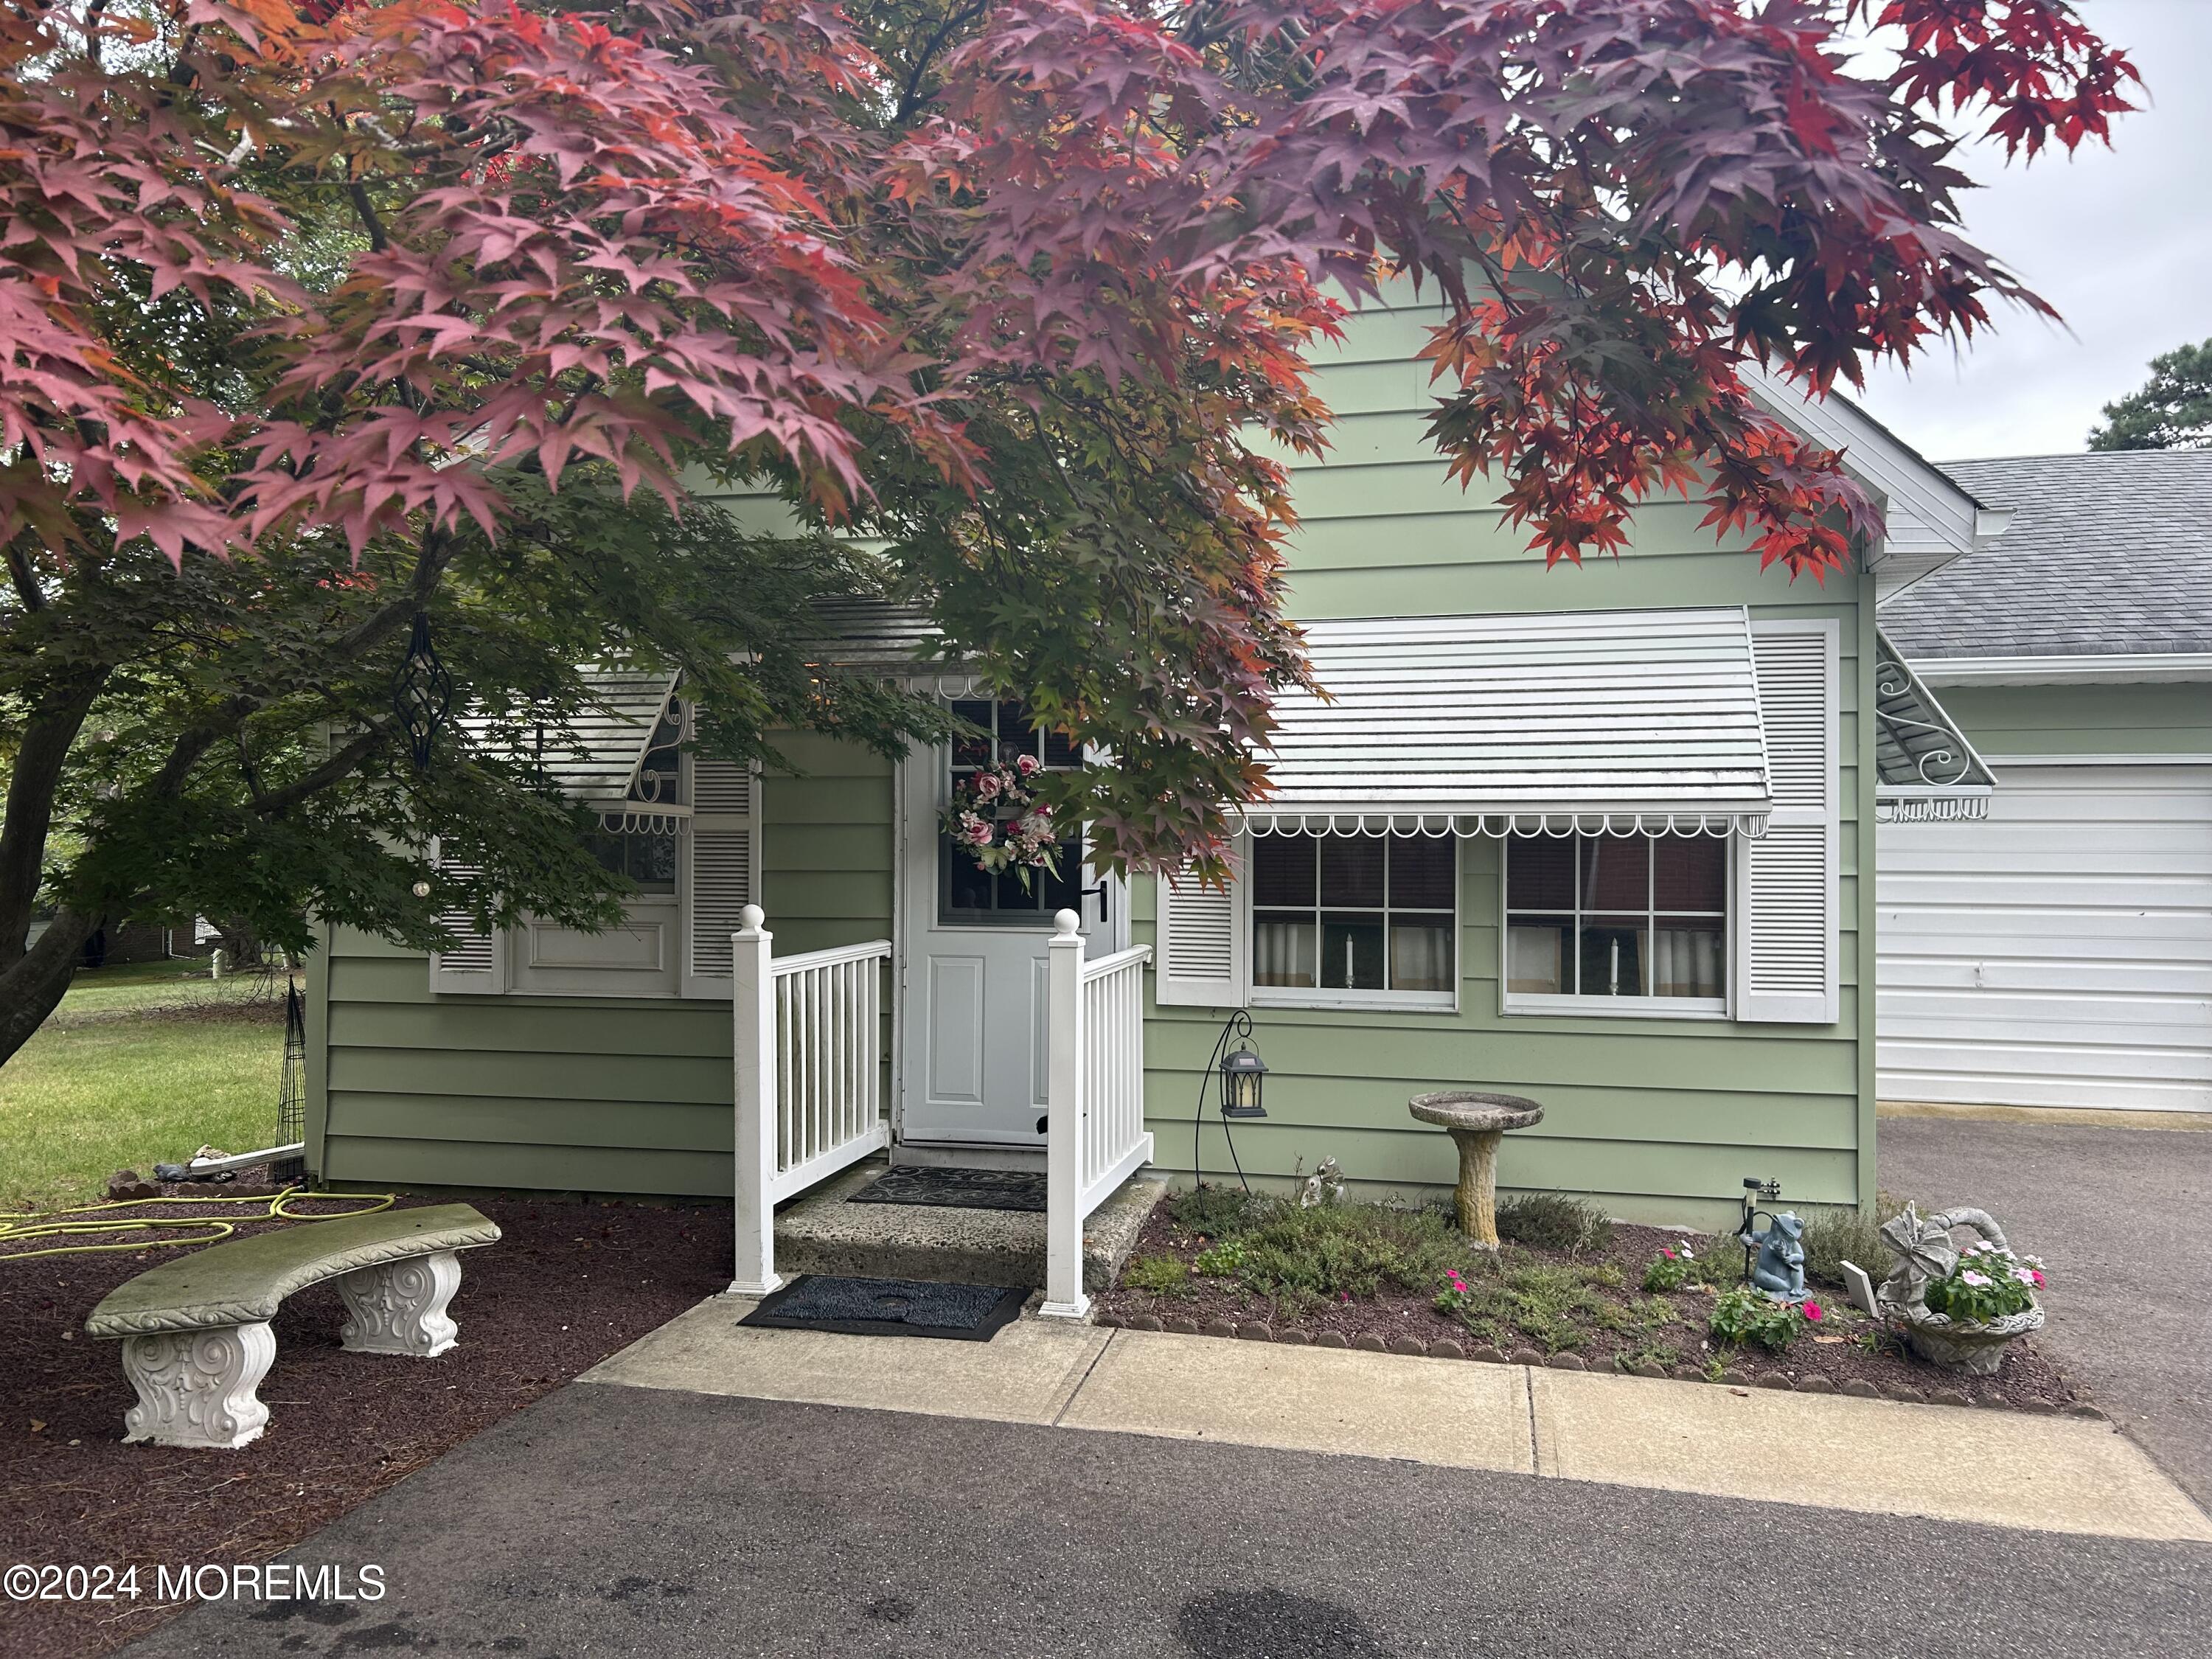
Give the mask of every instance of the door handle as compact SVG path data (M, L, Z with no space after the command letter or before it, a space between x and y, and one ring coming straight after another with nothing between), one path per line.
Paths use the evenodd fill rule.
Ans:
M1103 926L1110 923L1109 905L1110 884L1103 879L1096 884L1079 889L1079 898L1086 898L1096 896L1099 902L1099 922Z

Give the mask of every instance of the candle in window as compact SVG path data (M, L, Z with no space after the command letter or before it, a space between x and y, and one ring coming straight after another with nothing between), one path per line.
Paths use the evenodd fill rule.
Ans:
M1609 994L1616 995L1620 994L1620 940L1616 938L1610 945L1610 964Z

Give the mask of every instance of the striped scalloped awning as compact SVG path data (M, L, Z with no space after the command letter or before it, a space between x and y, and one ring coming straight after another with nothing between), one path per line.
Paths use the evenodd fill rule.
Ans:
M1304 624L1316 677L1334 701L1298 691L1280 698L1270 769L1274 794L1245 811L1252 829L1376 832L1385 828L1497 835L1534 827L1760 833L1772 805L1747 613L1739 607L1325 621Z
M562 794L584 805L607 811L630 803L652 738L670 703L678 676L673 672L643 671L622 664L589 665L580 672L592 692L592 704L576 714L565 733L547 732L536 741L510 741L512 753L534 760ZM491 723L477 717L464 717L483 739Z
M1984 818L1996 781L1994 773L1892 642L1878 632L1875 697L1877 806L1880 821L1898 822Z

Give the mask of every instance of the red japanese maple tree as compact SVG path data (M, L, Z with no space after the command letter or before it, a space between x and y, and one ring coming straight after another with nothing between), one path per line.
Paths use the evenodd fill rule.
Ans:
M2136 74L2059 0L643 0L593 15L516 0L148 0L70 7L0 0L0 516L15 748L0 854L0 988L48 982L24 945L55 791L109 665L95 644L25 643L70 568L150 544L179 565L327 539L403 553L406 576L345 638L366 659L434 595L461 544L496 543L518 499L584 469L687 507L701 477L773 482L800 514L882 537L890 578L1042 716L1117 757L1065 786L1109 859L1163 864L1217 847L1223 805L1261 788L1270 691L1305 672L1279 604L1287 477L1243 441L1252 427L1304 452L1326 442L1302 352L1394 272L1434 283L1449 307L1431 343L1438 450L1468 484L1494 490L1548 560L1618 549L1635 502L1667 489L1705 500L1711 525L1798 574L1838 567L1874 514L1839 463L1760 413L1745 375L1763 362L1818 391L1984 325L1992 298L2046 308L1958 231L1950 123L1978 124L2025 155L2106 137ZM246 328L253 372L232 384L145 320L183 307ZM178 787L259 704L243 692L204 711L143 786ZM304 244L344 244L331 281L305 276ZM1892 48L1877 72L1844 47L1869 27Z

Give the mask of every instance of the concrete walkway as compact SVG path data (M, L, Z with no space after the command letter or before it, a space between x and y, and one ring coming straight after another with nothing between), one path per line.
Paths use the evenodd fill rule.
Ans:
M735 1323L748 1304L721 1297L702 1304L586 1374L583 1382L1397 1460L1428 1465L2111 1538L2212 1543L2212 1522L2129 1441L2102 1422L1770 1391L1020 1321L987 1345L744 1328Z
M2208 1358L2203 1289L2212 1275L2212 1132L1883 1115L1878 1128L1881 1188L1927 1206L1971 1204L1990 1211L2017 1248L2046 1257L2052 1276L2043 1345L2200 1504L2212 1505L2212 1358Z

